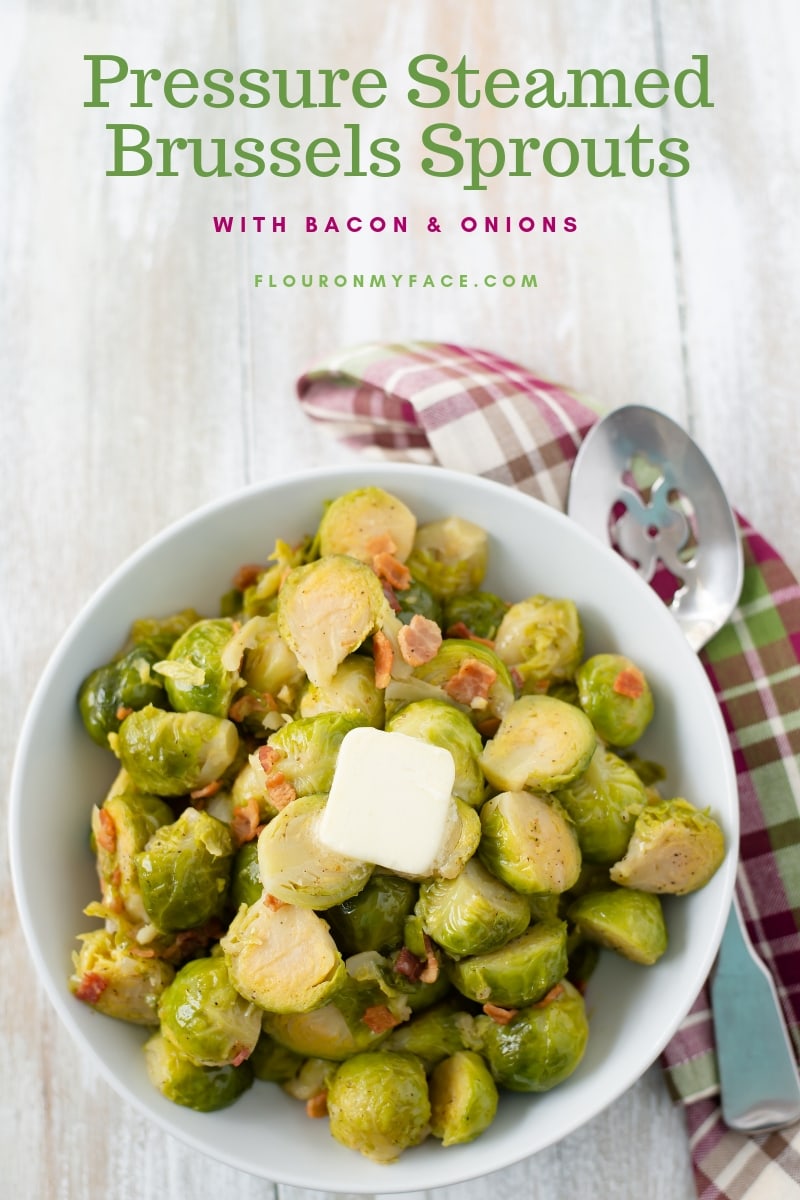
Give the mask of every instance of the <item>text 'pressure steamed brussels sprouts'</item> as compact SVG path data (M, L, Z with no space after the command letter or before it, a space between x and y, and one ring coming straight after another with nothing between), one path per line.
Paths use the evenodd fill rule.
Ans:
M230 1105L249 1087L278 1086L313 1118L329 1117L330 1132L342 1145L385 1164L432 1136L445 1147L471 1142L492 1123L502 1091L541 1093L565 1081L580 1063L590 1031L583 995L599 953L616 953L643 967L656 964L668 947L668 927L660 896L695 891L711 878L725 855L722 832L711 814L657 790L666 773L635 753L658 704L642 671L615 647L586 658L580 614L570 598L498 596L485 587L490 548L485 530L455 514L421 525L406 503L376 486L333 498L313 535L294 546L279 540L263 563L241 565L214 616L193 610L135 622L118 654L87 677L77 700L89 737L119 760L116 779L86 818L100 889L85 911L100 924L79 936L69 988L101 1014L143 1026L146 1069L155 1088L175 1103L205 1113Z

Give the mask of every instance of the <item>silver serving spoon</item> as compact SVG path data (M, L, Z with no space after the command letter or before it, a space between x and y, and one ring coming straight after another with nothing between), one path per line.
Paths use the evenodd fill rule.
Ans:
M571 476L567 510L570 517L622 554L668 603L692 648L698 653L729 618L739 598L743 577L742 549L735 519L718 479L700 449L679 425L655 410L633 404L614 410L590 429L577 454ZM711 990L723 1119L730 1128L749 1134L768 1132L800 1119L800 1079L773 979L751 945L735 895L711 980Z

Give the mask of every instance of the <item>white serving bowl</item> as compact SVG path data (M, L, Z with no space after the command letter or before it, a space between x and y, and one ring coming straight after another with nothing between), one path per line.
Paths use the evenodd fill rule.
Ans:
M57 1011L81 1049L119 1093L160 1126L200 1152L272 1181L329 1191L368 1193L419 1190L456 1183L505 1167L557 1141L589 1120L633 1084L663 1049L691 1005L710 970L722 933L734 883L738 822L736 782L725 728L706 676L669 612L629 566L561 514L507 487L437 467L363 464L311 471L255 486L206 507L173 525L140 549L103 585L63 637L41 679L24 723L12 781L10 828L12 871L22 922L39 975ZM213 616L237 566L265 559L278 535L290 541L316 529L324 500L366 484L380 484L406 501L422 521L456 513L486 527L490 535L489 587L512 601L539 592L575 599L584 621L588 654L610 649L626 653L644 669L655 693L656 717L642 744L645 753L668 766L668 792L712 809L724 827L730 852L714 879L697 894L665 900L670 949L655 967L645 968L605 953L587 991L590 1039L582 1065L567 1082L545 1095L504 1095L495 1124L473 1144L445 1149L432 1137L391 1166L377 1165L333 1141L326 1120L312 1120L275 1086L258 1083L229 1109L206 1115L172 1105L148 1083L141 1046L147 1031L100 1015L71 996L66 986L76 934L92 924L81 912L98 891L88 843L89 807L100 800L115 773L115 760L85 735L75 702L84 675L116 653L133 619L191 607Z

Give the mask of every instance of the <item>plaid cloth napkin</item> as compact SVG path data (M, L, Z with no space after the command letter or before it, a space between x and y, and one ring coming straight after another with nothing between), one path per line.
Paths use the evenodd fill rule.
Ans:
M438 464L507 483L563 510L571 466L581 440L597 415L571 391L540 379L518 365L485 351L437 343L363 345L334 357L303 376L297 385L300 402L309 417L325 424L345 444L371 457ZM800 1047L800 812L800 585L772 547L745 522L741 522L746 566L743 594L729 624L710 642L701 657L717 695L729 732L737 771L741 810L740 860L737 891L751 938L773 975L797 1051ZM694 1175L700 1200L787 1200L800 1198L800 1125L752 1138L732 1132L722 1123L709 997L705 987L662 1058L670 1090L685 1106Z

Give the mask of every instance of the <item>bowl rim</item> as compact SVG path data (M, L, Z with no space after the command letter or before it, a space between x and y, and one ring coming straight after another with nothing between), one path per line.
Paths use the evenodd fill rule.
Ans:
M277 473L212 499L171 521L125 557L83 603L51 650L26 709L17 740L10 778L8 832L11 880L22 930L38 978L59 1018L81 1053L88 1052L94 1066L119 1097L183 1144L219 1162L259 1178L302 1188L320 1188L320 1177L307 1169L271 1174L208 1142L158 1114L113 1071L81 1028L69 1003L70 992L54 980L37 938L22 865L23 774L44 699L72 643L117 583L158 547L211 516L257 496L310 479L336 481L350 487L398 483L404 479L451 481L493 494L510 494L570 529L570 536L592 546L592 552L623 565L625 561L560 510L514 487L481 476L428 464L365 460ZM581 1113L565 1121L557 1137L531 1151L521 1144L494 1156L480 1169L457 1167L458 1159L448 1159L449 1171L437 1172L427 1187L452 1186L509 1167L562 1140L617 1100L657 1059L689 1011L696 998L693 993L662 1028L660 1036L652 1042L650 1060L617 1073L615 1085L590 1114ZM719 870L722 899L695 970L699 991L711 970L723 933L735 885L738 856L739 818L738 792L733 758L722 714L707 675L697 663L712 704L709 716L723 750L726 777L719 791L732 796L727 854ZM656 611L670 615L652 589L631 568L629 584ZM382 1167L379 1191L389 1195L409 1191L409 1186L392 1180ZM375 1179L352 1179L347 1189L357 1194L375 1193Z

